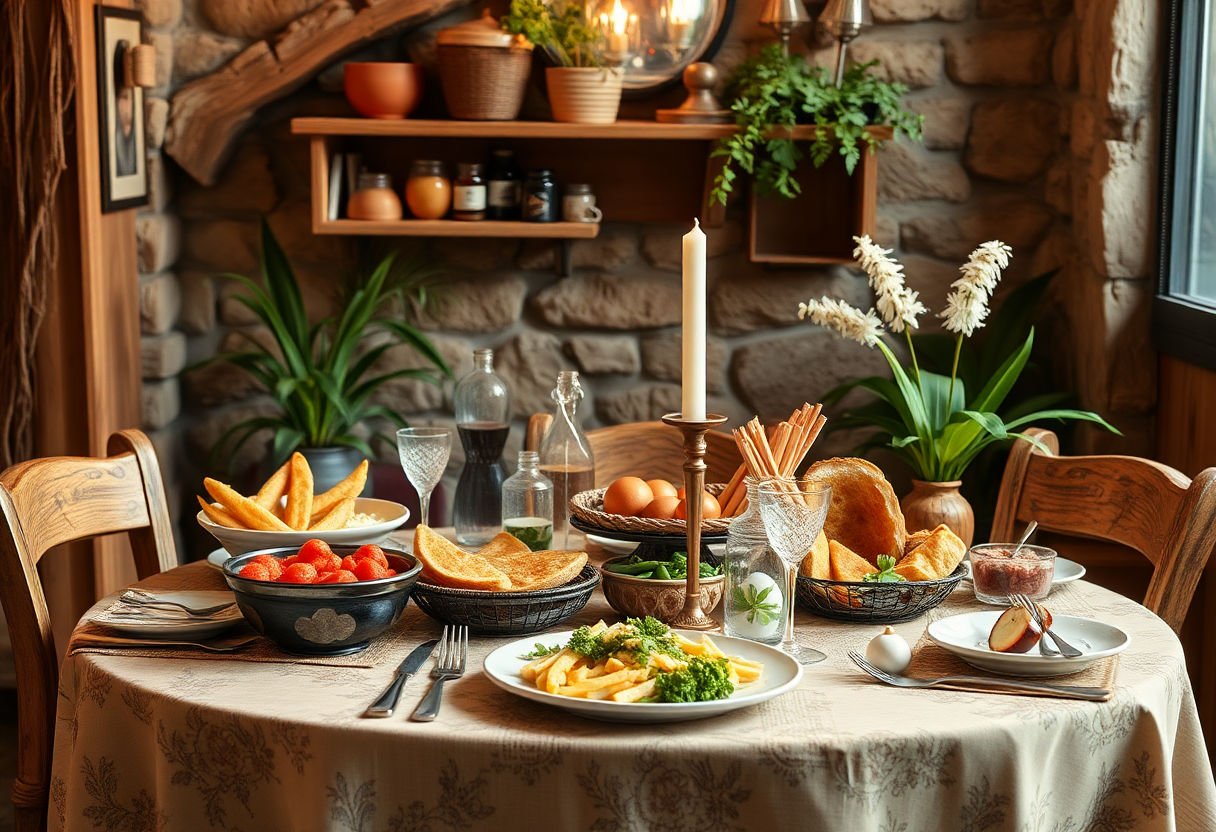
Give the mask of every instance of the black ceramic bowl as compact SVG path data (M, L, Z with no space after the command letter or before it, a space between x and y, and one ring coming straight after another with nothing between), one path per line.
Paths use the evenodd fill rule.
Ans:
M224 576L246 620L258 631L289 652L313 655L343 655L361 651L375 638L395 623L404 610L421 570L421 563L409 553L382 546L391 566L399 574L385 579L341 584L295 584L253 580L240 577L239 570L254 557L265 555L284 558L297 553L297 547L262 549L231 558L223 565ZM338 556L353 554L359 546L331 546Z
M467 625L472 633L499 636L525 635L547 629L577 613L586 605L600 580L599 569L588 563L573 580L561 586L547 589L518 592L501 592L458 589L419 583L414 594L415 604L431 617L445 624Z

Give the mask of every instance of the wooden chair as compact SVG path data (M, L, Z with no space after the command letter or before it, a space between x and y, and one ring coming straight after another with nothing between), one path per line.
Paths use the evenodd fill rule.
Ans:
M142 431L126 430L110 436L107 458L54 457L18 463L0 474L0 595L9 630L16 667L18 706L17 774L12 793L18 831L43 829L47 808L58 679L58 662L48 609L37 567L45 552L61 544L118 532L128 533L140 579L177 565L167 505L154 448Z
M595 458L596 487L604 487L620 476L633 475L645 478L665 478L680 487L683 483L683 461L682 438L678 430L659 421L619 424L586 432ZM720 431L708 431L707 436L706 483L728 482L741 462L737 447L729 435ZM540 442L552 421L552 415L545 413L532 414L528 422L525 443L525 450L539 450Z
M1027 431L1051 450L1051 456L1026 442L1015 442L1004 473L993 523L992 539L1002 541L1015 539L1015 533L1031 520L1038 520L1040 530L1118 543L1136 550L1150 561L1154 568L1143 604L1180 632L1202 571L1216 546L1216 467L1207 468L1191 480L1177 470L1151 460L1116 455L1060 457L1058 438L1048 430L1034 429Z

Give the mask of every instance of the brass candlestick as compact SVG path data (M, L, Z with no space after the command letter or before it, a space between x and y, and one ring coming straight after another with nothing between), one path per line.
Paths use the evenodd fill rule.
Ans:
M715 629L717 624L701 607L700 581L701 531L706 466L704 459L707 449L705 438L707 430L724 424L728 417L708 413L703 420L685 420L682 413L672 413L661 417L664 423L679 429L683 433L684 473L686 512L687 571L685 605L670 623L674 627L697 630Z

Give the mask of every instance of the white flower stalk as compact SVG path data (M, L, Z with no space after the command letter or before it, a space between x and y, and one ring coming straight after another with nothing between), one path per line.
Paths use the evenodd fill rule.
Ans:
M809 319L814 324L832 329L842 336L869 347L877 343L882 334L882 322L872 309L865 312L842 301L824 297L818 300L813 299L799 305L799 319Z
M918 293L909 289L906 284L902 265L887 256L892 250L883 248L872 241L868 235L852 238L858 244L852 254L867 275L872 289L875 293L877 310L889 328L896 333L901 333L906 329L918 329L917 316L926 313L927 309L918 299Z
M970 337L976 329L981 328L989 312L988 303L1001 277L1002 270L1009 265L1012 248L1000 241L994 240L983 244L973 251L969 259L960 269L962 276L952 284L945 308L939 315L945 322L944 329Z

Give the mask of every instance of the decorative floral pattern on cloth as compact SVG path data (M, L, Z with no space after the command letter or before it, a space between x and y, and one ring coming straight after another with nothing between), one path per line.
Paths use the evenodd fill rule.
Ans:
M448 683L443 713L434 724L360 718L408 650L440 629L411 605L402 618L403 636L378 653L375 668L81 652L68 657L62 670L48 827L52 830L337 830L341 832L435 832L561 829L624 832L781 829L796 817L803 828L905 832L1086 832L1209 832L1216 827L1216 792L1178 639L1165 624L1138 605L1082 581L1052 595L1051 608L1099 617L1130 632L1133 646L1121 657L1110 702L1097 703L943 690L908 691L877 684L851 666L845 651L863 646L876 629L799 616L800 639L829 653L829 660L809 668L800 687L779 699L710 720L653 726L598 723L508 695L479 673L481 661L501 640L473 639L468 674ZM964 586L934 613L946 615L980 608ZM427 689L427 667L405 686L401 707L406 713ZM614 616L598 596L569 626ZM163 583L198 581L192 565L157 577ZM911 643L917 643L927 619L896 626Z

